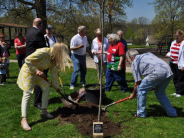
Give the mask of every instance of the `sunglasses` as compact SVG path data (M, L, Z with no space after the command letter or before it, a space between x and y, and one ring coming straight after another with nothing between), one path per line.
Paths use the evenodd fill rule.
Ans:
M1 38L6 38L4 37L0 37Z

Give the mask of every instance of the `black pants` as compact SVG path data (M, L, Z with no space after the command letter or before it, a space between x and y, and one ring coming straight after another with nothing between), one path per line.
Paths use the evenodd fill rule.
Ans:
M42 92L41 88L37 85L35 85L34 90L35 97L34 98L34 106L38 106L37 105L42 103ZM46 77L47 77L47 74L49 69L43 71Z
M0 74L0 84L3 84L1 83L6 82L6 74Z
M17 56L17 57L19 68L23 67L22 66L25 62L25 54L20 54L15 56Z
M171 63L170 62L170 66L173 73L173 80L176 91L177 94L184 95L184 72L182 72L182 71L178 69L178 65Z

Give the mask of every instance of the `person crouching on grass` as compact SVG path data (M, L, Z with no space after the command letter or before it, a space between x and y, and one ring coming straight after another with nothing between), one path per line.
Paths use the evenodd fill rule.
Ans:
M21 125L24 130L31 130L31 127L27 124L28 109L30 98L35 85L39 85L43 92L42 97L42 106L41 117L50 119L54 117L49 113L47 111L48 102L50 89L49 83L47 82L42 78L40 77L45 77L43 70L50 68L49 69L51 74L52 84L57 88L57 93L60 93L58 79L58 71L57 66L61 71L65 71L65 65L69 65L69 61L71 61L68 54L68 46L63 43L56 42L52 48L43 48L37 49L34 53L30 55L25 59L25 63L22 67L19 74L17 82L18 86L23 90L22 104L21 107L22 117Z
M168 64L162 60L151 53L146 53L139 55L138 51L133 49L127 51L126 56L129 63L131 63L131 67L133 75L135 81L133 93L130 95L130 99L132 99L136 97L136 92L137 94L137 105L138 109L136 114L133 114L133 116L138 117L146 117L146 97L147 93L155 87L155 94L158 100L166 112L168 116L172 117L176 117L177 115L176 111L172 106L166 94L165 90L169 83L172 78L173 74ZM144 78L142 81L142 76L144 76Z
M0 85L4 85L4 84L6 81L6 64L7 66L6 61L7 60L6 57L0 57Z

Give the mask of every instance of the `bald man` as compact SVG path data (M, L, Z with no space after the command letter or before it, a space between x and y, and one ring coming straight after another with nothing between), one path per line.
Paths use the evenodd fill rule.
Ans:
M42 20L39 18L35 18L33 22L33 27L27 32L26 37L26 56L28 56L34 52L37 50L35 49L46 47L46 42L44 36L44 34L40 31L42 28ZM34 106L40 109L41 109L41 105L42 91L40 87L39 86L35 86L34 89L35 98L34 99ZM45 70L44 72L45 76L47 74L48 70Z
M123 37L123 31L119 30L118 29L117 33L119 36L121 42L124 46L125 48L125 52L127 52L127 43L125 39Z
M34 19L33 23L33 27L27 32L26 37L26 46L27 50L26 52L26 56L28 56L34 52L35 52L36 49L46 47L46 43L43 33L42 34L40 30L42 29L42 20L39 18L35 18L37 19Z

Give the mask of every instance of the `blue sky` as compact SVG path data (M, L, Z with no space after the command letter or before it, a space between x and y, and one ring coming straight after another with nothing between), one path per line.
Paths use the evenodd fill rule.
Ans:
M150 22L155 16L155 14L153 5L148 5L149 2L153 2L153 0L133 0L133 7L131 8L127 8L125 11L127 15L127 21L130 21L135 18L141 17L145 17L149 19L150 19Z

